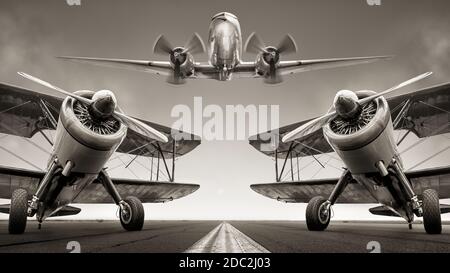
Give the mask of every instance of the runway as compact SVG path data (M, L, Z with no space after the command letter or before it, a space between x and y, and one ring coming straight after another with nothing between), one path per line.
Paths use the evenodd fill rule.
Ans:
M435 253L439 252L450 253L450 225L444 225L442 235L426 235L421 224L415 224L413 230L408 230L407 224L367 223L332 223L326 232L312 232L308 231L304 222L220 221L146 221L143 231L135 232L125 232L118 221L107 221L103 222L91 221L78 222L64 221L52 221L44 223L42 230L37 230L37 222L29 222L25 234L21 235L9 235L7 231L7 222L3 220L0 224L0 253L65 253L77 250L83 253L127 252L136 253L177 253L188 252L193 253L212 252L219 253L223 252L240 253L329 253L368 253L373 251L386 253L417 252Z

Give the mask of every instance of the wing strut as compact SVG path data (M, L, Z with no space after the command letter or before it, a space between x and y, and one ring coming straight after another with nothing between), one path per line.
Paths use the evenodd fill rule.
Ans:
M157 179L158 181L159 171L159 158L161 157L163 161L166 171L167 174L170 182L174 182L174 178L175 162L175 148L176 146L175 141L174 139L173 150L173 156L172 169L172 173L170 172L166 159L159 143L156 143L156 145L152 144L158 151L160 156L158 156L158 171Z
M280 174L278 175L277 173L277 182L281 182L281 179L285 169L287 161L291 154L291 153L295 147L294 144L294 142L292 142L289 148L285 158L284 161L282 169Z

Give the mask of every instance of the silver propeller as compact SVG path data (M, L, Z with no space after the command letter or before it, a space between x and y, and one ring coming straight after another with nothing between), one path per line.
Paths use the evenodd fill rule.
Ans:
M188 57L187 54L197 54L206 52L205 46L199 34L195 32L191 39L182 47L173 47L172 45L164 35L160 35L157 39L154 45L153 49L153 53L166 56L169 55L170 59L173 64L173 70L169 76L167 80L169 83L176 84L181 84L185 83L182 73L181 69L181 65L185 62Z
M297 52L297 46L292 36L288 34L283 38L277 47L266 46L262 39L253 31L248 38L243 49L247 52L257 54L261 54L263 59L269 64L269 69L265 82L269 84L276 84L282 82L282 77L278 74L277 63L279 62L281 54L288 54Z

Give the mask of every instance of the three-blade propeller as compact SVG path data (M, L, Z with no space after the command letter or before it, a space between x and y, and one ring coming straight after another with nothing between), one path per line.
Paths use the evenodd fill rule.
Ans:
M243 49L247 52L257 54L261 54L262 58L269 64L269 69L267 77L265 78L265 82L270 84L274 84L282 82L282 79L277 70L277 63L279 62L281 54L289 54L297 52L297 46L292 36L288 34L283 38L277 47L266 46L262 39L253 31L248 38Z
M115 110L112 115L116 118L123 122L127 127L136 132L144 136L160 142L167 143L168 141L167 136L153 128L144 123L140 121ZM19 75L34 82L56 91L67 96L71 97L79 102L88 106L92 105L95 101L72 93L67 91L47 82L23 72L18 72Z
M330 112L318 118L312 120L292 131L283 137L282 141L286 143L286 142L290 142L295 140L299 140L321 129L325 125L332 119L338 115L338 114L333 106ZM359 106L363 106L369 103L382 96L387 95L404 87L412 84L416 82L424 79L432 75L432 72L427 72L386 90L378 93L372 96L366 98L360 99L356 102Z
M154 54L162 55L166 56L169 55L172 63L174 67L173 70L172 75L168 77L168 82L174 84L181 84L185 82L185 81L181 72L181 65L185 62L187 58L187 54L198 54L206 52L205 46L199 34L195 32L191 39L182 47L173 47L166 37L164 35L160 35L157 39L153 47Z

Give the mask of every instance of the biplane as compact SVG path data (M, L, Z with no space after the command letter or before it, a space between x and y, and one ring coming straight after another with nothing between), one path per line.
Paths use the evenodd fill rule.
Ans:
M386 99L385 95L428 76L427 73L380 93L369 91L352 92L347 90L341 91L337 94L330 111L322 117L297 123L252 137L249 142L252 146L266 155L275 159L276 183L250 185L253 190L262 195L279 201L293 203L308 203L306 214L307 229L314 231L323 231L329 226L331 215L331 208L335 203L358 204L382 204L369 210L372 214L405 218L411 228L415 216L422 217L425 229L429 234L441 233L441 213L450 213L450 206L441 204L439 199L450 198L450 167L419 170L404 169L398 147L405 139L408 134L415 134L420 140L411 147L419 144L429 137L449 133L450 109L450 83L440 85ZM325 169L327 163L319 161L318 156L328 156L335 158L334 151L345 165L340 178L330 179L301 180L298 160L304 158L314 160ZM278 164L280 159L285 159L280 172ZM394 130L399 130L398 142L394 137ZM285 173L289 165L291 174ZM441 152L425 160L430 160Z
M299 60L281 60L281 56L298 52L296 43L291 35L286 35L277 46L267 46L259 36L253 32L248 38L244 46L244 51L257 55L255 61L242 61L243 43L240 24L237 16L228 12L220 12L212 17L209 28L208 45L208 63L195 62L193 55L206 52L205 45L199 34L195 33L189 41L182 47L174 47L162 34L158 37L153 47L154 54L168 57L168 61L133 60L127 59L62 56L63 59L103 66L135 70L165 76L168 82L176 85L185 83L187 79L210 79L222 81L231 80L233 75L242 78L262 78L268 84L276 84L282 82L283 76L309 71L369 63L379 60L392 58L388 56L381 56Z
M48 217L72 215L78 214L80 209L69 205L73 203L115 203L119 208L119 218L124 229L131 231L142 229L144 222L144 211L142 203L155 203L166 202L181 198L194 192L200 187L195 184L183 184L175 182L175 163L176 159L190 152L201 143L200 137L184 132L172 130L167 127L128 116L121 111L113 93L108 90L68 92L51 84L24 73L18 73L67 97L65 99L55 96L5 84L0 84L0 133L22 137L26 139L41 133L52 147L47 170L29 170L12 168L4 166L0 166L0 198L11 199L11 204L0 205L0 212L9 214L9 233L18 234L25 232L27 217L35 216L40 225ZM115 152L131 155L133 158L126 168L138 157L145 157L151 159L150 180L119 179L111 178L105 165ZM54 139L47 133L56 130ZM160 176L167 178L165 182L160 181Z

